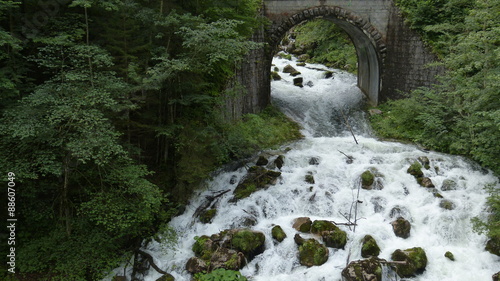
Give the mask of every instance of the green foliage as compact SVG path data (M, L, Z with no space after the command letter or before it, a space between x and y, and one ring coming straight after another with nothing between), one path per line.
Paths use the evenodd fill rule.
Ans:
M240 272L231 270L228 270L220 268L212 271L209 273L199 273L195 274L194 279L194 280L199 281L246 281L247 279L246 277L242 276Z
M357 56L355 48L348 35L339 27L332 22L320 19L309 21L295 28L296 36L296 45L304 46L304 48L311 57L308 61L315 63L320 63L332 67L346 70L350 72L356 72L357 68Z
M489 193L489 197L487 203L490 212L486 220L482 220L476 217L472 219L474 230L480 233L485 233L491 238L499 240L500 238L500 189L495 188L494 184L486 185L486 188Z

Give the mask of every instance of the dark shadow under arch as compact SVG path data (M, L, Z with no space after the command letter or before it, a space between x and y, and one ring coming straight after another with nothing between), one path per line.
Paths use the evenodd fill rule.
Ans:
M386 49L386 45L383 41L382 36L367 20L349 11L339 7L322 6L304 10L291 16L285 20L272 26L268 34L269 42L271 49L271 57L277 50L277 46L287 31L293 27L305 21L320 18L331 21L343 29L350 37L356 49L358 60L358 86L365 94L369 98L371 105L377 105L382 85L381 80Z

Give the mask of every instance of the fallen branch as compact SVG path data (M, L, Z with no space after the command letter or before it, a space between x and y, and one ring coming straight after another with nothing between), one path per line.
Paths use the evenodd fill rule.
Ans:
M199 206L196 210L193 215L193 217L197 217L204 211L211 206L213 201L226 193L230 191L229 189L224 191L219 191L219 193L215 195L210 196L210 195L204 197L207 199L207 200Z
M139 249L138 248L137 253L138 253L145 257L153 268L159 273L162 274L168 274L168 273L160 269L154 262L153 257L149 254Z
M348 121L346 117L343 112L343 110L340 110L341 114L342 115L345 122L345 123L350 131L354 139L356 144L358 144L358 142L354 134L353 130Z

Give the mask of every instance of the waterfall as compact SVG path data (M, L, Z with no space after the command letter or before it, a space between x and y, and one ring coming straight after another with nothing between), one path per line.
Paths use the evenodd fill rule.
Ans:
M420 247L425 250L428 261L425 272L407 280L432 281L491 280L491 276L500 269L500 258L485 251L486 236L474 233L469 219L479 216L484 219L487 194L483 188L488 184L499 186L497 178L474 163L464 158L431 151L424 151L413 145L377 140L371 133L362 111L363 95L357 87L355 75L317 65L296 66L296 61L275 58L274 63L283 79L272 83L272 102L302 126L305 138L278 150L269 152L271 162L279 155L283 155L285 160L277 183L236 202L231 201L232 191L218 197L217 212L211 223L202 223L192 215L204 201L206 196L229 189L234 190L246 173L245 167L235 171L222 171L206 184L206 188L194 195L184 214L174 217L170 224L177 234L176 243L148 243L143 250L151 254L159 267L170 273L178 280L190 280L191 276L185 269L186 261L194 255L191 249L196 236L216 234L223 230L244 227L263 232L266 236L265 251L239 271L250 280L299 281L342 280L341 273L347 262L361 259L361 240L368 234L375 238L381 250L378 257L390 261L394 250ZM307 216L313 220L327 220L336 222L349 235L345 249L330 248L328 261L320 266L307 267L300 265L294 235L298 232L292 227L294 219ZM434 193L419 185L414 177L406 172L408 167L423 155L429 160L429 169L423 169L424 176L431 179L436 188ZM411 222L411 235L406 239L395 236L391 223L399 215ZM359 189L361 173L371 169L377 171L377 187L371 190ZM293 85L293 77L281 71L286 64L291 64L303 78L303 88ZM279 224L288 236L280 243L276 243L271 236L271 228ZM349 217L353 221L353 205L357 208L357 225L355 231L352 226L344 225ZM162 275L151 269L143 279L147 281L155 281ZM385 280L395 280L394 274L384 267ZM455 262L443 257L448 250L454 254ZM346 124L346 119L360 144L356 144ZM305 175L313 175L314 183L304 181ZM441 205L444 199L453 207L446 209ZM330 71L333 76L325 79L325 71ZM440 194L443 198L436 197L436 191ZM313 237L302 233L304 238Z

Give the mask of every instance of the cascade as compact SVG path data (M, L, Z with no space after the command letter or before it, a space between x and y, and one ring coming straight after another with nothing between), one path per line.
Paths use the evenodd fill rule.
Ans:
M461 157L423 150L413 145L378 140L372 136L362 111L363 95L357 87L355 75L317 65L296 66L296 59L290 60L275 58L274 63L283 79L272 82L272 102L302 126L305 138L275 151L268 152L270 163L280 155L284 155L284 163L280 170L268 167L282 173L276 184L234 202L232 192L247 172L244 167L234 171L222 171L206 184L206 188L194 196L184 214L174 217L170 224L177 234L176 243L149 243L143 249L154 257L156 264L179 280L191 280L191 275L185 269L186 261L195 255L191 249L196 237L215 234L227 229L247 227L265 234L265 250L239 271L250 280L299 281L342 280L341 273L349 261L361 260L361 242L365 235L371 235L380 247L380 258L390 261L394 250L420 247L425 250L428 262L423 273L404 280L429 281L491 280L491 276L500 269L500 258L483 250L488 237L473 232L470 218L486 216L485 205L487 194L484 189L487 184L499 186L497 178L474 163ZM308 217L312 220L325 220L337 222L339 228L347 233L347 243L343 249L329 248L328 259L323 265L307 267L300 264L298 258L298 247L293 237L298 231L291 226L297 217ZM197 208L206 202L206 197L228 189L232 190L217 198L217 213L210 223L202 223L193 216ZM422 169L424 176L431 180L435 188L422 187L406 170L419 159L429 159L429 166ZM412 225L408 238L396 237L391 222L402 216ZM371 190L360 188L362 174L369 169L375 174L375 184ZM303 87L295 86L293 82L294 77L281 71L290 63L303 77ZM287 236L280 244L273 240L271 230L276 224L282 227ZM400 280L388 266L383 266L383 280ZM154 281L162 275L151 269L143 278L147 281ZM448 251L454 254L455 261L450 260L443 255ZM346 122L350 126L360 144L356 144ZM301 233L303 238L312 238L313 234ZM325 79L326 69L334 76ZM312 176L313 181L305 181L307 175Z

